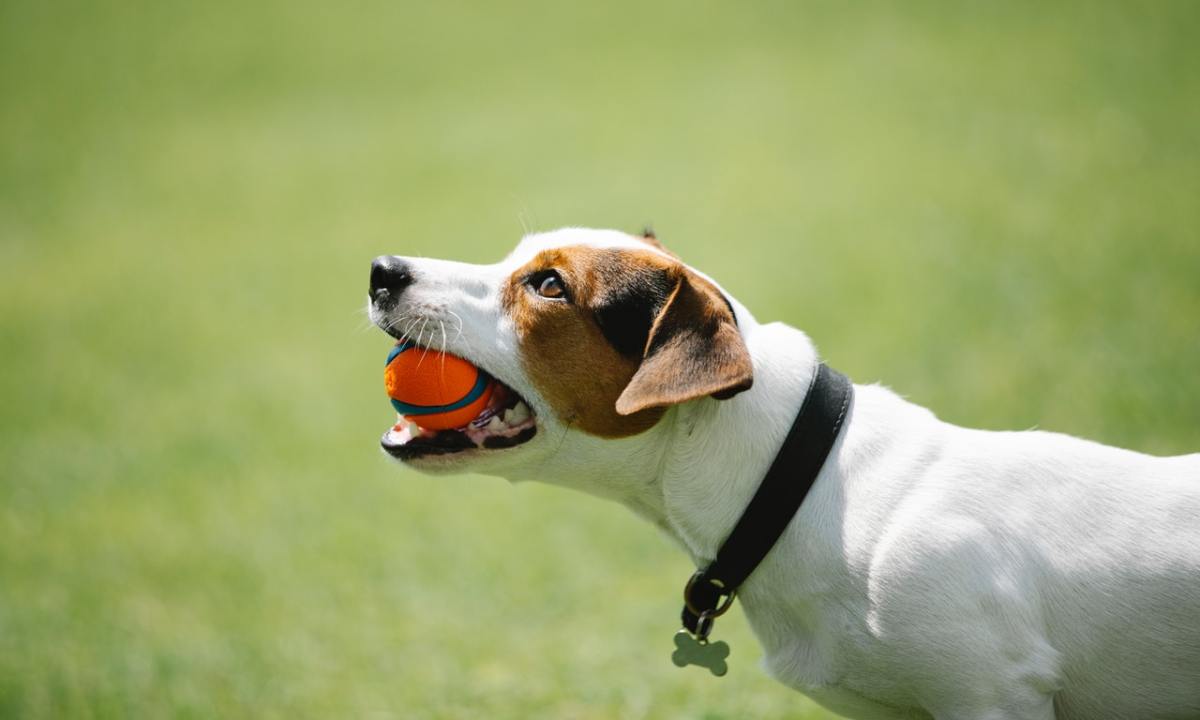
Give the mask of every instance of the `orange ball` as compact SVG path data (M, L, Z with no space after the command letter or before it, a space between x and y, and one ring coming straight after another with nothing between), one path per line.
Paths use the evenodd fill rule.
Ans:
M494 388L494 381L487 373L460 357L419 347L410 342L397 344L388 355L384 374L386 392L398 413L423 428L434 430L458 429L465 426L483 411L490 399Z

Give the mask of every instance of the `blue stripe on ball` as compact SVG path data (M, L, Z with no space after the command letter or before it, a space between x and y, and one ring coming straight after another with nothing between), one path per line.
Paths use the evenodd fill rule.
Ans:
M415 346L415 343L411 341L406 341L395 346L389 353L385 362L385 367L391 363L398 355L410 349Z
M393 398L389 398L394 408L402 415L427 415L448 412L462 408L474 402L482 395L491 379L489 375L481 369L477 369L477 379L475 384L469 392L461 399L451 404L432 406L415 405L399 401Z

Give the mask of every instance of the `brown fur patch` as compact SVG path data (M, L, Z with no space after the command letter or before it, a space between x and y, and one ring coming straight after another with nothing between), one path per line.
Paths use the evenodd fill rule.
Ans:
M687 270L683 265L652 251L568 247L543 251L511 276L501 298L519 333L521 360L532 381L563 422L600 437L623 437L641 433L659 421L667 404L731 389L730 376L741 390L749 386L749 359L723 297L712 285ZM559 272L567 288L567 301L539 298L528 285L529 279L549 269ZM736 373L721 370L738 365L721 354L745 361ZM705 348L714 343L719 347L715 356Z
M616 402L617 412L623 415L635 414L649 408L664 407L707 395L726 400L752 385L752 362L735 324L733 314L724 297L709 282L685 271L680 273L673 292L655 319L640 368Z

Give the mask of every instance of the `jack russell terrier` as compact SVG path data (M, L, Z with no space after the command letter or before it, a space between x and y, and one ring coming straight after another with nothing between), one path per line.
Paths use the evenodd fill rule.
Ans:
M956 427L879 385L855 386L812 473L811 487L737 592L772 676L846 717L996 720L1200 718L1200 454L1159 458L1046 431L994 432ZM464 357L498 380L486 423L436 432L402 421L382 437L385 452L425 473L479 473L555 483L621 502L674 538L701 568L713 561L764 481L822 365L807 335L782 323L762 324L707 276L683 263L654 239L610 231L571 228L527 236L504 261L490 266L385 255L372 264L369 310L373 322L394 337Z

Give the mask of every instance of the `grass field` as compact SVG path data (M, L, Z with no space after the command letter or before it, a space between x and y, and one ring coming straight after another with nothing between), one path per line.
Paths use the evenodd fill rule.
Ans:
M1200 450L1200 10L1196 2L960 3L383 3L5 0L0 18L0 718L638 718L832 718L760 673L758 649L739 612L719 628L733 646L731 675L717 681L668 662L686 557L623 509L557 489L472 477L432 480L397 470L376 449L389 418L380 369L389 341L362 316L369 259L383 252L494 261L528 229L574 224L638 228L650 221L668 245L721 281L763 319L783 319L806 329L831 363L860 382L882 381L953 422L997 429L1040 426L1163 455Z

